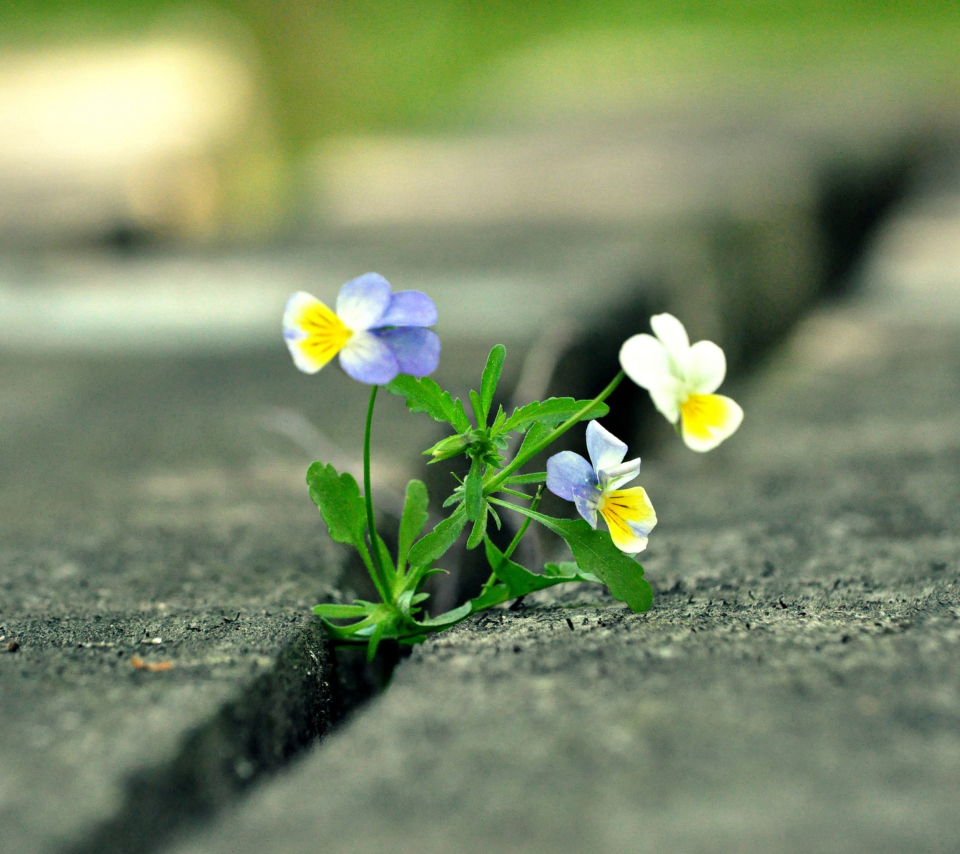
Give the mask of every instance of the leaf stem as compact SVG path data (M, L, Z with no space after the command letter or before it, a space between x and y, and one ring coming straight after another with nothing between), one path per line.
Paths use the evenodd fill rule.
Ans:
M526 517L520 528L504 553L504 558L509 559L517 547L532 522L531 517ZM542 496L543 487L540 487L530 504L530 509L534 511L536 510Z
M582 419L585 414L596 404L605 400L618 386L625 377L625 373L621 370L607 386L592 400L576 413L552 431L542 440L534 446L516 457L493 478L484 488L484 496L497 491L503 482L515 471L551 444Z
M366 418L363 450L364 480L364 494L369 538L371 547L370 551L375 570L374 582L386 603L387 599L381 586L381 580L385 583L386 591L392 591L392 586L383 569L379 549L379 538L376 531L371 489L371 442L372 422L375 403L379 386L372 385Z

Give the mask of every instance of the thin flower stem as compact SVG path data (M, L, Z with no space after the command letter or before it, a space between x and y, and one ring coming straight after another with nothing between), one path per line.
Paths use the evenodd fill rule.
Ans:
M531 517L526 517L520 528L504 553L504 558L509 559L517 547L532 522ZM543 489L541 485L531 503L529 509L535 511L539 504L542 494Z
M371 442L372 422L375 403L379 386L372 385L366 418L363 453L365 502L371 555L376 573L371 573L373 580L384 602L388 601L387 591L392 588L382 566L379 551L379 539L376 531L371 488Z
M596 404L605 400L618 386L625 377L624 371L620 371L599 395L592 400L580 410L552 431L542 440L533 447L518 456L499 472L484 488L484 495L497 491L504 481L515 471L551 444L581 420L584 415Z

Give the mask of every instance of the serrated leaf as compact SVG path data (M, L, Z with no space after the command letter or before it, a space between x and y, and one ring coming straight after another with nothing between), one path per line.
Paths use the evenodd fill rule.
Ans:
M456 541L466 524L467 520L464 506L460 504L448 518L442 521L430 532L413 545L408 556L408 562L414 566L429 566L449 549Z
M565 540L570 548L578 567L585 572L592 574L605 584L616 599L623 601L635 612L645 612L652 603L652 590L643 577L643 569L640 564L616 548L608 532L594 529L584 520L563 520L550 517L517 505L508 505L514 510L539 522Z
M480 394L484 423L486 422L500 378L505 357L505 348L501 343L492 348L482 374Z
M469 521L477 521L483 506L483 477L484 465L481 460L475 457L471 462L471 466L464 482L464 493L466 516Z
M428 505L429 501L427 488L423 482L415 479L409 482L406 489L405 500L399 530L397 568L398 572L403 573L410 549L429 519Z
M401 374L385 387L389 392L405 398L407 407L413 412L424 412L437 421L454 424L456 416L455 402L451 394L443 389L433 380L428 377L416 378L405 374ZM466 428L457 428L461 431Z
M339 476L333 465L316 462L309 467L306 478L311 499L317 505L326 524L331 537L336 542L352 544L358 548L363 545L364 532L367 526L365 506L356 481L348 472Z
M577 581L596 580L591 578L586 578L576 565L571 563L565 564L572 569L567 574L552 573L536 574L506 557L489 539L485 540L486 555L492 570L499 580L508 586L511 598L527 595L532 592L562 583Z
M503 425L501 432L524 432L535 423L549 424L552 428L567 420L589 404L589 400L576 400L565 396L565 398L553 398L540 402L536 401L516 409ZM582 415L580 420L600 418L609 413L609 407L604 403L598 402Z

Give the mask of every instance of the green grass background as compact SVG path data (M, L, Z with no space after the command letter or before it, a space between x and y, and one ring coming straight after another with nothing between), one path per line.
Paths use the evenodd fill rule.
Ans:
M560 0L212 0L192 4L170 0L6 0L0 4L0 43L8 47L30 47L171 31L219 33L250 49L265 87L284 148L293 156L332 134L459 128L535 113L597 107L618 109L642 100L669 101L704 92L804 90L861 80L863 85L895 85L898 80L954 88L960 78L960 5L954 0L915 0L909 3L808 0L652 0L648 2Z

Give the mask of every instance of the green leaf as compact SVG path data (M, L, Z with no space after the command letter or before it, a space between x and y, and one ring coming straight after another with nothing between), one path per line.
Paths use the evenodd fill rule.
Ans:
M527 450L534 447L548 435L553 429L550 425L542 423L535 423L524 438L518 451L516 456L519 457L524 454Z
M498 406L498 411L491 427L491 435L495 437L501 432L502 427L506 420L506 415L502 406ZM502 447L506 448L506 443L503 443Z
M482 404L481 398L476 391L471 390L469 394L477 428L484 430L486 427L486 419Z
M552 573L540 575L534 573L509 559L487 538L485 544L487 558L493 572L507 586L511 599L558 584L576 581L598 581L598 579L587 577L579 569L576 564L565 564L572 570L565 574Z
M409 482L406 489L405 501L399 528L397 568L400 573L404 571L410 549L416 539L421 533L429 518L428 505L428 493L425 484L419 480L414 479Z
M483 503L481 512L475 521L466 545L467 550L471 550L477 547L482 542L486 532L487 524L487 517L488 505Z
M537 472L519 475L513 475L507 478L505 482L507 484L523 484L540 483L545 481L547 476L547 472Z
M533 402L515 410L503 425L501 432L524 432L535 423L547 424L553 427L557 426L567 420L589 404L589 400L578 401L572 398L551 398L542 402ZM581 416L580 420L600 418L609 413L609 407L604 403L598 402Z
M441 631L452 626L461 621L470 615L472 611L471 606L471 602L468 601L457 608L435 617L420 621L412 621L419 628L425 628L432 631Z
M480 395L484 421L485 425L500 378L506 351L504 345L498 344L492 348L482 374Z
M577 575L579 580L594 583L603 583L600 579L591 573L581 570L575 562L562 562L558 564L552 563L546 563L544 566L544 575L559 576L564 576Z
M373 662L379 645L384 635L386 627L385 622L377 622L374 626L373 632L368 643L366 659L368 663Z
M405 398L407 407L413 412L424 412L435 420L455 425L456 409L454 400L450 393L445 391L432 379L425 377L419 379L405 374L401 374L385 387L389 392ZM461 431L467 428L457 427Z
M379 547L380 563L386 573L390 576L394 576L396 571L392 557L386 544L378 533L377 538Z
M333 604L320 604L313 607L313 613L326 619L350 619L367 616L369 609L367 606L358 604L351 605Z
M445 553L456 541L466 524L467 520L464 505L460 504L450 516L442 521L430 532L413 545L408 554L408 562L414 566L428 566Z
M645 612L652 603L652 590L643 577L643 569L640 564L616 548L608 532L594 529L584 520L559 520L520 506L497 502L541 523L566 541L580 569L595 576L606 585L614 597L624 602L635 612Z
M479 458L473 457L470 469L464 482L464 489L466 513L468 521L475 521L479 518L483 505L483 475L485 466Z
M319 508L332 539L341 543L348 543L360 548L364 542L364 534L367 524L365 506L356 481L348 472L339 476L333 465L325 465L316 461L309 467L306 478L311 499Z
M518 598L511 595L508 586L502 583L496 583L496 584L485 586L479 595L470 601L471 609L471 613L476 613L507 601L512 598Z
M452 423L455 429L461 433L471 430L473 426L470 422L465 412L462 402L458 398L454 400L453 417Z

